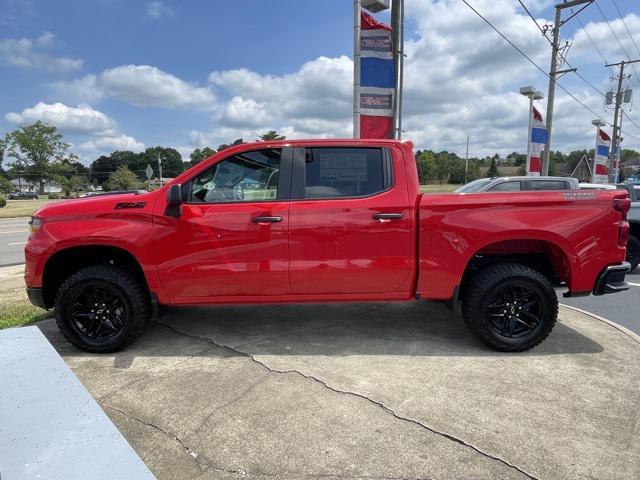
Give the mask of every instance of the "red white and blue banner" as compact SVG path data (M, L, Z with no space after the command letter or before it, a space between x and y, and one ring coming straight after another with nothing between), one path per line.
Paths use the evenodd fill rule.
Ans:
M377 21L362 10L361 15L360 48L360 138L390 138L392 126L394 98L395 92L395 72L393 60L392 31L390 27Z
M611 140L610 136L604 131L602 129L598 128L597 132L595 153L594 156L593 183L608 183L609 179L609 173L607 164L610 152Z
M537 176L541 175L542 169L542 162L541 155L547 141L547 130L540 112L534 106L532 110L532 118L530 124L531 125L529 134L530 142L530 151L528 152L527 165L527 175L533 176Z

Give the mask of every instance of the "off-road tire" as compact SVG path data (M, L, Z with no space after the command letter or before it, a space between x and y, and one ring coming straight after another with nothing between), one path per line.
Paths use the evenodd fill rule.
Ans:
M626 261L630 263L631 267L629 271L630 272L634 271L640 262L640 241L637 237L633 235L629 235L627 246L627 256Z
M520 264L504 263L490 266L479 271L469 282L463 295L462 304L462 309L464 320L468 328L478 339L491 348L499 351L516 352L528 350L538 345L550 334L556 323L558 311L558 301L555 291L548 280L539 272L529 267ZM541 312L538 325L528 335L518 338L510 338L499 334L490 324L488 310L488 303L494 294L509 285L528 288L536 292L540 300Z
M149 293L141 281L131 274L121 269L108 265L98 265L85 268L75 273L65 280L58 291L55 304L55 316L58 327L67 340L79 349L95 353L105 353L119 351L136 340L144 333L151 319L151 309ZM128 314L123 327L115 336L102 341L92 341L78 333L70 324L71 318L70 311L72 299L77 292L88 285L97 283L106 285L118 291L126 303Z

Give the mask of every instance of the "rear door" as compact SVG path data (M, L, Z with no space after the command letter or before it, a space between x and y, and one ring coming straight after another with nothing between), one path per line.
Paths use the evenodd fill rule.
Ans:
M409 291L415 268L415 251L413 237L415 230L414 210L408 195L402 152L395 147L365 148L353 146L296 148L294 152L292 195L289 218L290 238L290 276L293 292L300 295L327 294L376 294Z
M291 294L288 272L289 257L288 236L288 213L292 148L265 148L236 154L217 162L199 173L183 185L185 200L179 218L158 214L154 228L154 239L158 261L158 274L167 294L176 303L204 303L228 298L235 300L263 300L267 297Z

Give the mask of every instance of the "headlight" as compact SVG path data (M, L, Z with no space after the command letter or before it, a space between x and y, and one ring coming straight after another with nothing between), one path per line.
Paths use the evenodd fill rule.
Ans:
M40 228L42 224L42 220L40 218L36 217L31 217L30 221L28 222L29 226L30 236L33 236Z

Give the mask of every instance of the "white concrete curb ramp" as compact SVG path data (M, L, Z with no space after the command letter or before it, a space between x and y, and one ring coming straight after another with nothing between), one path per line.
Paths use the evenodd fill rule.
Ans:
M107 480L150 480L155 478L131 447L36 326L0 331L0 477L4 480L72 480L76 479Z

